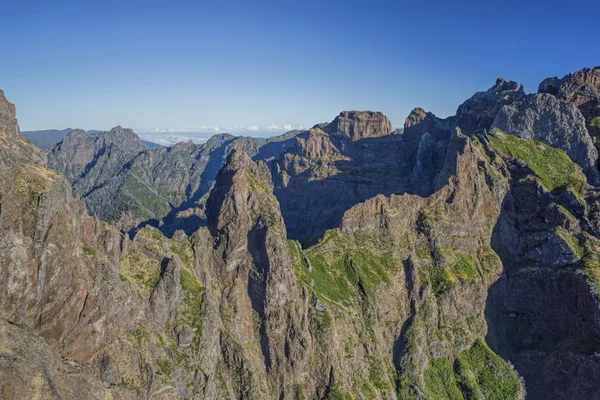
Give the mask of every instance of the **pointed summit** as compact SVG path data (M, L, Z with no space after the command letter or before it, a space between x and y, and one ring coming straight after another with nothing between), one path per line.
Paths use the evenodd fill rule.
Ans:
M0 90L0 118L15 118L16 114L16 112L15 105L9 102L5 96L3 90Z

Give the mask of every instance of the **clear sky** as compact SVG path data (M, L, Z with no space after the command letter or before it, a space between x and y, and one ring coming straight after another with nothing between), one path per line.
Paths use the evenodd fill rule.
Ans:
M600 64L599 2L583 0L567 2L509 0L501 2L343 1L110 1L2 1L0 32L0 87L16 106L22 130L76 127L87 129L107 129L118 124L137 129L193 129L219 127L223 130L245 129L251 132L265 132L269 126L306 126L333 119L342 109L379 110L389 116L394 125L401 125L411 109L418 105L443 117L454 113L458 105L476 91L488 89L499 76L523 83L527 91L535 91L541 79Z

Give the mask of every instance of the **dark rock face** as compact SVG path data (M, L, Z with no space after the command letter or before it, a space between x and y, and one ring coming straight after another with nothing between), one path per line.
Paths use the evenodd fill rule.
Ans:
M503 274L489 289L486 311L489 328L487 339L494 350L513 363L524 379L529 399L544 399L599 398L591 377L600 367L600 360L596 354L600 341L600 315L597 292L578 265L586 263L583 248L578 251L577 246L592 243L579 239L584 233L597 230L587 221L594 220L591 204L595 204L596 193L590 191L586 206L568 192L552 194L544 190L527 169L518 163L508 163L511 175L510 188L504 199L499 219L492 237L492 246L501 258L504 268Z
M485 130L489 129L497 113L503 106L514 102L525 96L524 88L513 81L509 81L499 78L494 86L484 92L479 92L460 105L455 116L450 119L465 133L480 133Z
M539 140L551 146L564 150L572 160L581 166L591 183L598 183L600 178L597 165L598 153L587 131L584 118L574 104L559 100L554 96L547 94L538 94L525 97L519 102L504 106L495 117L492 128L498 128L503 131L523 138Z

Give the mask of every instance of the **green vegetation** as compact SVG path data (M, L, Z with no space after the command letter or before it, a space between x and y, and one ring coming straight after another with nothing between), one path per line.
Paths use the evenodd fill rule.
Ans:
M296 400L306 400L306 396L304 388L302 384L298 383L295 383L293 389L293 399Z
M129 338L133 345L138 351L142 351L148 343L150 336L149 332L143 325L139 325L129 332Z
M203 289L193 273L186 269L180 269L180 282L182 289L182 302L180 305L180 323L191 327L195 333L193 345L197 348L199 346L202 335L202 321L204 314L202 311L202 301Z
M139 398L140 395L141 397L141 391L140 387L135 384L133 380L134 379L129 379L121 377L119 382L117 384L118 387L124 388L130 390L134 390Z
M584 234L585 241L583 242L585 246L584 254L579 263L579 267L593 284L597 292L600 293L600 240L588 234Z
M568 189L581 198L584 186L586 181L579 167L569 158L565 152L547 145L539 141L523 139L513 135L507 134L495 128L489 138L492 144L504 155L523 160L536 175L539 182L546 190L551 191L558 189Z
M590 126L597 127L595 128L600 128L600 116L594 116L590 121Z
M136 250L131 250L124 256L119 259L121 266L120 279L136 285L140 288L148 291L152 290L158 281L160 273L160 262L157 260L148 256L140 251Z
M561 226L557 226L557 234L566 241L570 249L572 250L574 255L578 258L584 257L584 250L580 244L579 239L578 239L567 231L566 229Z
M469 399L516 399L522 394L522 387L516 372L501 358L492 351L483 341L478 339L469 350L460 353L454 362L448 359L438 359L430 361L424 374L426 386L425 390L429 399L450 399L454 400Z
M326 396L325 395L324 400L353 400L352 395L348 392L344 390L340 384L336 382L330 387L328 392Z
M85 242L81 242L83 243L83 251L85 255L90 256L96 256L100 253L96 249L89 245Z
M21 168L14 180L12 188L13 191L21 201L28 201L30 193L33 200L37 200L41 194L45 192L50 184L55 179L56 173L40 165L34 164L28 164Z
M377 399L377 391L373 385L368 378L365 378L363 373L361 370L357 370L352 374L352 378L353 386L357 388L364 397L369 400Z
M158 373L166 377L168 381L172 379L172 369L171 362L168 358L164 357L160 357L156 362L158 369Z
M462 400L463 396L458 384L451 360L444 358L436 359L430 361L424 374L424 378L428 396L429 399L434 400L441 399Z
M320 176L325 177L338 174L342 172L334 165L332 164L319 164L318 165L314 165L311 169L313 173Z
M156 218L161 215L166 215L169 211L169 202L158 194L145 183L139 179L134 175L127 177L124 185L125 191L140 207L141 216L146 219Z
M389 386L386 372L382 367L383 363L370 355L369 359L370 363L369 376L369 380L372 385L378 389L383 390L389 389Z
M137 232L136 237L140 237L152 240L159 241L166 239L163 235L160 230L156 228L149 225L147 225L141 229Z
M515 398L521 393L522 389L519 379L516 373L502 358L497 355L488 347L486 343L478 339L470 349L459 354L457 361L460 380L469 390L471 397L477 398L496 399L506 399Z
M317 244L309 249L303 250L298 242L288 241L291 260L298 280L301 284L310 289L325 303L343 304L360 295L362 290L371 291L381 284L390 280L389 275L401 269L401 263L387 250L378 249L374 246L366 247L365 243L359 243L351 237L347 237L337 230L331 230L326 232L322 240Z
M252 192L256 193L259 201L259 212L266 218L266 222L269 226L273 226L278 222L276 206L277 200L274 196L271 190L265 182L255 176L253 172L247 169L247 173ZM259 216L255 213L252 217L255 219Z
M442 294L453 288L459 280L461 282L475 281L480 277L474 264L472 256L467 254L457 253L452 249L448 247L440 247L432 249L436 259L440 260L436 265L432 265L422 268L420 272L424 275L423 280L429 279L435 293Z

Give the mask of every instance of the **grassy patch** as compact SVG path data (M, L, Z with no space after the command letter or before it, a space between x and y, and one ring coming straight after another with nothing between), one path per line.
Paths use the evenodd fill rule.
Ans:
M277 215L278 214L277 205L278 205L277 200L273 194L272 191L266 183L260 179L251 171L247 169L247 174L250 184L252 193L255 193L259 203L259 212L265 219L268 226L273 226L277 223L279 219ZM256 214L251 216L255 219L259 216Z
M119 382L117 384L118 387L124 388L130 390L134 390L139 398L140 395L141 397L141 388L137 385L134 383L133 379L130 379L121 377Z
M512 399L519 398L522 393L521 384L515 371L501 358L492 351L483 341L478 339L469 350L460 353L454 362L449 359L439 359L431 360L427 366L424 376L428 398L435 399L446 399L459 400L464 398L471 399Z
M142 325L138 325L138 326L129 332L129 337L130 341L133 345L138 351L142 351L147 345L150 337L149 331Z
M191 244L189 240L179 240L166 238L156 227L146 226L138 231L136 238L138 237L147 241L146 247L159 256L171 258L173 254L178 257L184 266L191 270L193 269L193 253Z
M293 399L296 400L306 400L307 396L306 396L304 388L302 384L298 383L295 383L293 387Z
M41 194L45 192L50 184L54 181L57 174L53 171L46 168L40 165L34 164L28 164L20 169L13 182L12 189L19 199L23 201L28 200L30 195L33 200L37 200Z
M378 389L385 390L389 389L389 386L386 372L383 368L383 363L375 358L373 357L369 357L370 364L369 375L369 380L372 385Z
M430 265L425 267L420 270L423 279L429 281L435 293L442 294L454 288L457 282L461 282L478 281L479 275L471 255L456 252L452 249L448 247L437 247L432 249L438 261L436 265Z
M539 141L523 139L513 135L507 134L495 128L489 136L491 142L503 155L512 157L523 160L536 175L539 182L546 190L551 191L558 189L566 189L570 190L579 197L582 197L583 189L585 185L585 178L582 173L580 167L575 164L564 151L549 146Z
M499 399L508 399L517 398L522 391L521 384L516 373L502 358L497 355L488 347L486 343L478 339L469 350L460 353L457 360L458 380L467 387L469 392L473 398Z
M371 291L381 284L388 281L390 273L397 271L401 268L401 264L389 251L378 249L374 246L367 247L349 237L345 236L335 229L327 232L322 240L317 245L303 251L298 243L293 241L288 242L291 259L298 280L301 284L315 292L321 300L327 303L345 303L358 296L361 290Z
M160 270L160 262L153 258L149 257L143 253L137 250L131 250L124 256L119 259L121 267L120 278L130 283L133 283L139 287L148 291L152 290L158 281Z
M441 399L462 400L463 396L458 384L451 360L444 358L439 359L434 359L429 362L424 374L424 379L426 387L426 391L429 399L434 400Z
M83 243L83 247L82 249L84 254L88 256L96 256L100 253L96 249L85 242L81 242Z
M578 258L582 258L584 255L584 250L579 241L575 236L569 233L566 229L561 226L557 226L557 233L560 237L566 241L569 247L573 252L574 255Z
M349 392L345 391L339 383L334 383L329 389L329 391L325 397L324 396L324 400L353 400L352 396Z
M168 358L164 357L160 357L156 362L156 364L158 368L158 373L164 376L167 380L171 380L172 378L172 367L171 362Z
M188 326L192 328L195 334L193 344L195 347L199 346L202 335L202 320L204 315L202 312L202 301L203 289L198 281L192 272L186 269L180 269L180 282L182 290L182 302L180 305L180 323Z
M598 128L600 128L600 116L595 116L597 117L593 117L590 121L590 126Z

